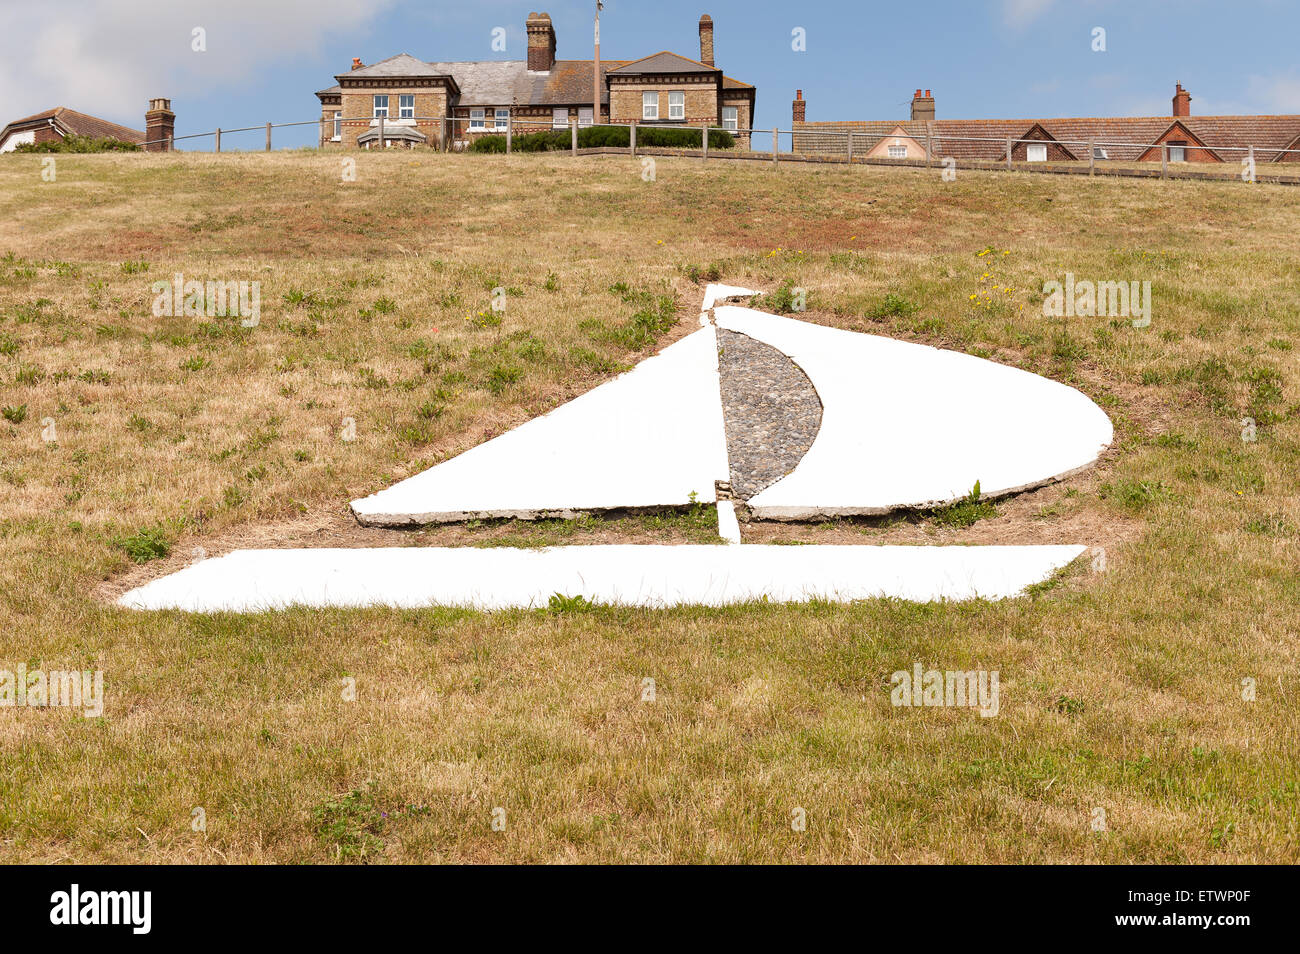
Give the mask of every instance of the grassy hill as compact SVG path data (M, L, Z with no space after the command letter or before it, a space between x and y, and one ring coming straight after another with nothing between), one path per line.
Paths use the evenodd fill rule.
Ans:
M102 669L104 716L54 709L0 708L0 859L34 861L700 861L1297 862L1297 726L1300 572L1297 198L1285 187L976 173L805 166L658 158L652 182L632 158L407 154L355 155L356 181L343 181L341 157L306 154L57 156L55 182L42 181L42 156L0 156L0 669ZM963 350L1069 382L1101 404L1116 422L1116 447L1095 470L1055 486L967 513L745 528L747 540L933 543L1084 543L1106 551L1017 601L941 606L889 602L641 611L562 605L535 612L300 611L254 616L141 615L110 606L114 593L201 556L247 545L473 545L711 540L711 512L390 532L356 528L345 505L577 395L694 328L704 282L713 279L764 289L808 288L808 320ZM890 673L922 667L1000 671L1001 715L890 706ZM1152 282L1152 319L1042 316L1043 283L1076 279ZM185 279L260 282L260 320L153 316L153 282Z

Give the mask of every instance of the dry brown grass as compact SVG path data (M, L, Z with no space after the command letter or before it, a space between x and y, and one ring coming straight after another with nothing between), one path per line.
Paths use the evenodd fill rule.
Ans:
M359 155L357 183L339 182L339 157L307 155L58 156L58 181L41 182L39 157L0 156L0 278L0 404L20 420L0 420L0 667L102 668L108 697L102 720L58 710L0 709L0 858L34 861L699 861L1296 862L1297 840L1297 424L1295 202L1280 187L965 173L946 185L935 171L659 160L654 183L624 158ZM869 542L1077 542L1108 547L1104 575L1080 567L1022 600L948 607L894 603L518 613L305 611L249 616L127 613L95 598L133 570L119 541L155 527L176 554L272 535L347 536L343 505L581 392L690 328L708 273L732 283L810 289L810 319L967 350L1068 381L1099 400L1117 422L1116 448L1095 472L999 505L1000 516L960 529L922 522L747 530L748 535ZM1150 329L1107 318L1043 319L1036 289L1069 271L1090 279L1151 279L1155 305ZM998 669L1002 715L890 707L889 674L918 662L940 669ZM152 317L150 283L178 272L194 278L262 281L262 325ZM446 530L453 542L543 542L625 530L561 525ZM668 295L680 320L654 343L627 334L630 320ZM496 285L512 290L501 327L474 324ZM700 527L669 520L631 533L690 540ZM1240 417L1260 420L1258 442L1241 441ZM193 807L206 808L207 834L190 830ZM1088 828L1095 807L1107 809L1108 831ZM790 830L793 808L808 811L808 831ZM643 679L656 680L657 702L640 702ZM340 698L343 678L357 679L357 701ZM1245 677L1257 680L1258 701L1241 700ZM506 831L491 830L492 808L506 809ZM356 441L340 439L343 417L356 420ZM40 439L45 417L55 419L57 443Z

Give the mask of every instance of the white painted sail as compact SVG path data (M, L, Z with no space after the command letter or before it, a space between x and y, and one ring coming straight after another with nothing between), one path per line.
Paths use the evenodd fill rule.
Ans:
M724 425L720 401L716 331L710 326L685 337L629 371L558 408L443 463L352 504L353 511L362 524L395 526L455 521L479 517L571 517L584 511L686 505L694 501L715 502L715 481L727 479Z
M788 355L808 376L824 406L821 427L811 447L792 472L747 501L752 512L759 518L798 519L830 515L880 514L894 509L943 505L969 494L977 480L984 495L1003 494L1045 484L1093 463L1113 439L1113 426L1104 412L1082 392L1034 374L961 353L818 325L725 304L714 309L717 326L750 336Z

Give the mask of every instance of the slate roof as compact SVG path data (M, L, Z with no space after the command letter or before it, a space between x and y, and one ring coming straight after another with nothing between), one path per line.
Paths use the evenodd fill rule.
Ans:
M624 75L639 75L677 73L713 73L720 72L716 67L712 67L699 61L690 59L668 51L662 51L647 57L628 62L612 72Z
M1 141L12 131L45 125L52 119L56 128L64 133L97 138L111 138L126 142L141 143L145 141L145 133L110 121L62 107L56 107L12 122L0 132Z
M1111 160L1136 161L1178 121L1209 149L1255 145L1260 150L1288 148L1300 137L1300 115L1278 115L1274 116L1098 117L1042 119L942 119L929 122L935 155L974 159L1005 160L1007 137L1022 138L1037 125L1080 158L1086 158L1086 141L1093 138ZM800 126L800 134L849 130L867 137L872 146L901 126L907 134L923 142L927 131L926 121L885 120L861 122L815 122ZM1219 157L1230 162L1238 161L1244 153L1235 150L1222 152ZM1263 152L1257 159L1272 162L1274 154ZM1300 161L1300 154L1291 154L1288 161Z

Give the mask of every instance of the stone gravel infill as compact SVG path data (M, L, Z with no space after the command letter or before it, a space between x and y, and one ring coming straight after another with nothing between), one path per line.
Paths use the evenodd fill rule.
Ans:
M718 328L719 359L722 398L733 496L745 501L792 471L808 450L819 431L822 415L822 404L810 380L792 360L779 351L744 334Z

